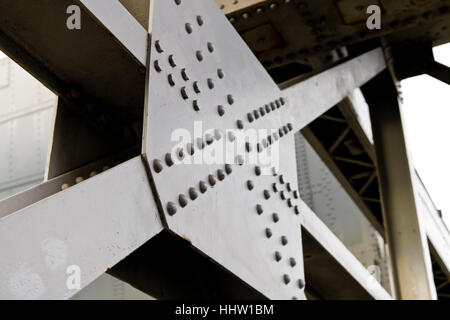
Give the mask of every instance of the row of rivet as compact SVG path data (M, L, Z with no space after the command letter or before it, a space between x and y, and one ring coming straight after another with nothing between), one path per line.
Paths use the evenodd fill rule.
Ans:
M208 185L212 188L217 184L217 180L222 181L225 179L226 175L230 175L232 172L232 167L230 164L226 164L223 169L218 169L215 175L210 174L207 178L207 182L203 181L199 181L198 189L202 195L207 191ZM199 195L196 187L191 187L188 191L189 198L185 194L180 194L178 198L178 203L181 208L183 208L187 206L189 199L192 200L193 201L197 199ZM169 215L173 216L177 211L177 205L173 202L168 202L166 208Z
M260 118L261 117L263 117L270 112L280 108L283 105L285 105L285 100L282 96L280 98L274 101L269 104L267 104L263 107L261 107L258 109L252 110L254 111L247 114L247 118L250 123Z
M85 179L84 177L80 176L79 176L75 178L75 182L74 184L78 184L89 178L96 176L99 173L95 170L90 172L88 177ZM72 185L68 183L65 183L61 185L61 190L65 190L71 187ZM103 166L102 171L105 171L109 169L111 167L107 166ZM118 164L118 162L115 163Z

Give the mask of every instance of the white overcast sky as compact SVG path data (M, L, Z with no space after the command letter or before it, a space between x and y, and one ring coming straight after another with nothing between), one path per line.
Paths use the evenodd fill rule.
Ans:
M412 161L438 209L442 210L446 223L450 228L450 102L450 86L426 75L405 80L401 82L404 101L403 113L408 144L412 155ZM450 67L450 43L434 48L435 60Z

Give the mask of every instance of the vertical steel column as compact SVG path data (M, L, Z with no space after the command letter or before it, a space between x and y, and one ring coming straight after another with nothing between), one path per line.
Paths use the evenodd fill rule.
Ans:
M436 292L432 277L431 262L424 228L420 223L420 218L417 213L414 189L411 173L411 165L408 158L408 152L402 122L402 118L396 85L387 69L361 88L370 107L372 125L378 171L379 171L380 187L386 235L389 247L391 264L394 278L395 295L396 299L436 299Z

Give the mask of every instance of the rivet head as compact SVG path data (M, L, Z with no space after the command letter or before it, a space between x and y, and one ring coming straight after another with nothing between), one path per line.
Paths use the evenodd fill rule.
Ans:
M235 135L232 131L229 131L228 134L228 138L230 142L236 141L235 140L236 136Z
M289 275L285 274L283 276L283 280L286 285L290 283L291 279L290 279Z
M230 95L227 95L227 101L231 106L234 102L234 99L232 95L228 94Z
M259 110L260 115L263 116L266 114L265 109L262 107L260 107Z
M253 114L255 118L255 119L259 119L260 116L258 110L254 110L253 113Z
M287 126L290 132L291 131L293 130L293 125L290 123L288 123Z
M285 182L284 177L285 176L281 175L279 177L279 182L282 184L286 183Z
M248 113L247 116L247 118L249 122L253 122L254 120L253 114L252 113Z
M270 228L266 228L265 231L266 236L267 238L271 238L272 236L272 232Z
M276 106L274 102L271 102L270 105L271 109L274 110L276 109Z
M266 200L270 199L270 192L268 190L264 190L263 193L264 197Z
M251 152L252 150L251 144L248 142L246 142L245 145L246 152Z
M265 111L268 113L272 112L271 111L271 109L269 105L267 103L265 106Z
M275 259L278 263L282 258L282 257L281 253L277 251L276 253L275 251L274 257L275 255Z
M186 196L182 194L180 194L179 197L179 202L180 206L184 208L188 203L188 200Z
M287 245L288 244L288 240L286 236L282 236L281 238L281 242L283 246Z
M272 186L272 188L274 192L278 192L277 184L275 183L273 183Z
M276 223L279 221L279 215L277 213L273 213L272 216L273 222Z
M161 161L157 159L153 161L153 166L154 170L156 173L160 173L163 169L163 166Z
M254 183L250 180L248 180L247 183L247 187L249 190L253 190L254 186Z
M191 199L192 200L193 200L197 199L198 195L197 190L196 192L195 188L191 187L189 190L189 195Z
M172 216L173 215L176 213L177 209L175 203L171 202L170 201L167 205L167 210L168 214Z
M238 165L243 165L244 163L244 157L243 159L242 155L237 155L239 156L236 156L235 160Z
M262 175L261 174L261 168L258 166L256 166L255 169L255 174L258 176Z
M173 156L169 153L168 152L165 156L165 160L166 164L170 167L174 164L172 157Z
M296 189L293 193L294 198L297 199L298 199L299 195L298 197L298 192Z
M232 166L229 164L225 164L225 171L227 175L230 175L232 172Z
M221 105L219 105L218 108L218 112L219 116L223 116L225 114L225 110L223 106Z
M193 155L195 153L195 149L192 143L188 143L187 146L187 151L189 155Z
M205 193L207 190L207 185L204 181L200 181L199 184L199 189L201 193Z
M242 130L244 127L242 120L237 120L236 124L238 129Z
M256 210L259 216L260 215L263 213L263 209L261 205L259 204L257 204L256 209Z
M289 182L288 184L287 182L286 187L289 192L291 192L292 188L291 190L291 186Z
M285 191L280 191L280 198L283 200L287 199L286 198L284 192Z
M296 207L295 205L294 210L295 214L298 214L296 215L300 214L300 211L297 205Z
M183 149L179 148L176 153L179 160L183 160L185 156L184 153Z
M287 203L288 207L292 208L291 207L293 206L292 201L290 198L288 200L287 198Z
M224 171L220 169L218 170L217 171L217 176L220 181L224 180L225 176L224 172L222 172Z
M295 267L296 266L296 262L295 258L290 257L292 258L289 259L289 263L291 267Z
M210 186L214 186L216 184L216 180L213 175L209 175L208 177L208 181L210 185Z
M298 282L298 286L301 290L302 289L305 287L305 283L303 279L299 279Z
M205 146L204 140L201 138L197 138L197 145L200 150L204 148Z

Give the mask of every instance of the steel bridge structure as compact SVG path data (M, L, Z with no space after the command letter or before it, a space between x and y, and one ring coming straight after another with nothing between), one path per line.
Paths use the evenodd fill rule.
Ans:
M0 202L0 299L69 299L105 272L158 299L450 299L450 233L411 163L403 126L400 80L426 73L450 85L450 69L434 60L431 48L450 41L450 1L315 0L1 0L0 5L0 48L59 97L44 182ZM354 227L355 218L329 195L335 189L360 213L364 226ZM370 4L381 9L381 29L369 30L366 24ZM80 8L81 28L67 28L68 6ZM75 289L67 285L69 267L76 266L81 272L81 288ZM220 154L223 161L208 161ZM363 240L355 243L356 232Z

